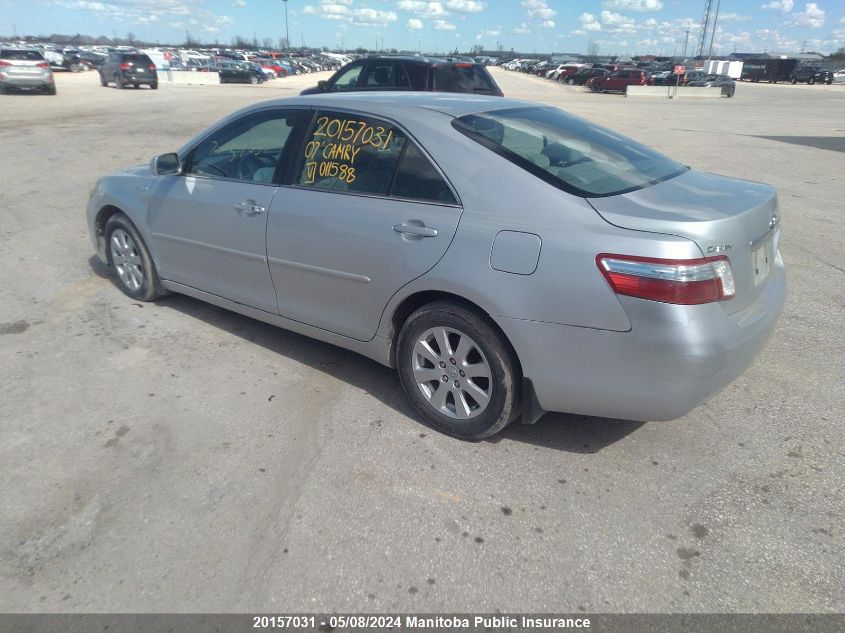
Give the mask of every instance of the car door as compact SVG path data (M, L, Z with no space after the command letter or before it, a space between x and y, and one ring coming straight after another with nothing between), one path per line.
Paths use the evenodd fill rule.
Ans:
M271 204L267 238L268 257L280 315L359 340L369 340L375 335L383 309L395 291L432 268L444 254L456 230L461 210L454 192L426 154L399 127L387 121L350 112L319 111L304 141L297 166L291 173L290 187L283 187Z
M151 195L150 224L157 265L162 278L188 286L272 313L277 313L277 302L267 263L266 250L267 211L270 207L282 170L280 166L288 155L286 150L306 109L272 108L247 114L207 134L184 158L182 174L162 177Z

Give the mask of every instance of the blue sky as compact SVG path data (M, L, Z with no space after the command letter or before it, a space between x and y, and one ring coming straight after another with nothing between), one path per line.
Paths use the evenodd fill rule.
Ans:
M315 46L378 47L406 49L421 47L423 51L467 50L476 43L493 50L498 43L504 48L532 52L584 52L593 41L601 54L681 53L686 27L691 26L690 42L696 41L705 1L669 0L288 0L288 17L291 43ZM125 37L129 32L142 39L177 42L184 41L186 29L197 40L228 45L235 35L276 42L286 33L283 0L27 0L0 0L0 34L31 34L76 33ZM845 46L845 1L823 0L807 3L794 0L722 0L714 50L720 52L747 51L793 52L805 49L829 52Z

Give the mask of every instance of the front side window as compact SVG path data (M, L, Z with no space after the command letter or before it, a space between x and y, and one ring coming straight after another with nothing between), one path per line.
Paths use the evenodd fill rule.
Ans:
M639 189L676 176L688 169L666 157L615 132L553 108L530 107L495 111L464 116L454 120L453 125L457 130L545 181L567 192L584 197L595 197L615 195Z
M304 115L301 110L277 110L248 115L226 126L198 145L191 155L186 173L216 178L225 178L260 183L272 183L276 169L283 155L284 149L294 128Z
M364 83L364 86L371 89L390 88L394 88L393 73L393 64L374 64L369 66Z
M362 65L358 64L344 71L338 76L333 85L334 90L353 90L357 88L358 84L358 79L362 69Z
M351 114L328 112L319 112L304 145L301 166L296 183L309 188L348 191L380 195L388 195L396 166L407 139L403 132L387 122Z

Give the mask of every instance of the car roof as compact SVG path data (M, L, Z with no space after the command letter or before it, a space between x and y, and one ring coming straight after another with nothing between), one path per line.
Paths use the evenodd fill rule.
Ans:
M400 61L408 63L415 63L428 65L457 64L466 64L481 65L476 62L463 61L447 57L421 56L409 55L373 55L353 60L353 62L391 61Z
M386 116L402 120L413 118L408 110L421 109L435 111L453 117L458 117L473 113L496 110L531 107L549 107L528 101L500 97L460 93L380 91L368 92L351 91L326 94L305 95L263 102L254 107L283 106L291 106L295 105L328 108L334 107L361 110L376 116Z

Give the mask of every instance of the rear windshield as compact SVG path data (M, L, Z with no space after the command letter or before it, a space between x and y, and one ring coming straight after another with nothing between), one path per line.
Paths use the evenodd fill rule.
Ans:
M498 89L486 69L477 65L466 63L457 63L455 64L441 64L433 66L432 72L433 86L434 91L489 94L498 94Z
M121 61L127 63L132 63L146 65L152 64L152 60L146 55L142 54L123 54L121 57Z
M565 113L555 108L519 108L463 116L453 121L453 126L464 134L545 181L570 193L584 197L601 197L629 192L677 176L688 168L648 148L610 130Z
M40 61L44 59L41 53L36 51L8 49L0 50L0 58L18 61Z

